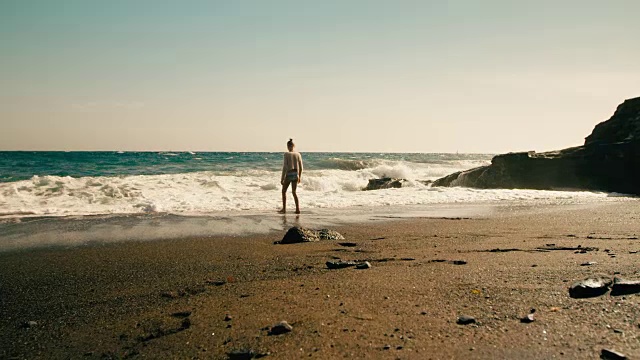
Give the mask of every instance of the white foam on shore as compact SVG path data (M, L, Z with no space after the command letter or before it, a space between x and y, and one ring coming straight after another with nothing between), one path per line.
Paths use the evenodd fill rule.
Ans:
M218 212L272 211L280 206L280 171L251 170L227 173L201 172L178 174L107 177L84 177L80 178L49 176L35 176L29 180L0 184L0 217L59 216L152 213L169 213L183 215L205 215ZM483 165L478 161L462 161L453 166L449 164L427 164L381 161L370 167L352 171L333 169L304 171L299 192L303 208L311 209L318 208L378 207L383 206L516 201L544 204L567 204L597 201L615 201L621 198L604 193L555 191L453 188L433 188L424 184L423 180L432 180L460 169ZM362 191L370 179L384 176L408 179L404 188L370 191Z

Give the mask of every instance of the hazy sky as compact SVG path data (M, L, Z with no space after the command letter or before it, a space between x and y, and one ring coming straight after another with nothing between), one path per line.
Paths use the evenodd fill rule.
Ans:
M640 96L640 0L460 0L456 1L294 0L217 1L111 0L0 0L0 150L170 150L283 151L289 136L294 138L300 151L451 152L500 152L524 150L549 150L581 144L597 123L608 118L623 99Z

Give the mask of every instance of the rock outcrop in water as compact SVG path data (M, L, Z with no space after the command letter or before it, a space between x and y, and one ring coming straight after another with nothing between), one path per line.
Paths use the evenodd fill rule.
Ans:
M435 181L432 186L459 186L479 188L518 188L552 190L586 190L614 192L640 195L640 97L627 100L619 106L611 118L597 125L591 134L587 137L584 145L552 152L538 153L534 151L504 154L495 156L489 165L455 173Z
M406 180L402 179L383 177L385 178L373 179L369 179L367 186L362 189L366 191L369 190L374 190L394 188L401 188Z

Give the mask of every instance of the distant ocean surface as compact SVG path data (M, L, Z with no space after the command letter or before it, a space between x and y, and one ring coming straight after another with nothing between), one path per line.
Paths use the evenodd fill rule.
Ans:
M7 218L39 216L100 215L112 214L167 213L182 215L204 215L224 212L273 211L280 207L280 177L283 153L185 152L0 152L0 217ZM427 182L454 172L488 164L492 156L488 154L322 153L302 153L305 168L299 193L303 209L421 205L464 202L535 201L546 203L590 201L607 198L609 194L586 192L568 192L525 190L485 190L461 188L432 188ZM404 188L370 191L362 191L370 179L382 177L403 178L409 180Z

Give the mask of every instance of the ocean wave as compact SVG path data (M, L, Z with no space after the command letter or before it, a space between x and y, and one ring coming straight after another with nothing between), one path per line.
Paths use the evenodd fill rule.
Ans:
M360 170L372 167L380 163L380 160L364 160L350 159L332 158L317 161L316 166L322 169L327 169L350 170Z
M251 170L231 173L200 172L176 174L120 176L116 177L83 177L35 176L30 179L8 183L0 183L0 217L93 215L147 213L200 214L245 210L270 211L280 207L280 171ZM395 162L355 171L331 169L304 171L298 193L305 208L341 208L355 206L419 205L463 202L520 201L534 201L551 203L599 200L613 201L620 198L601 193L581 192L562 192L531 190L484 190L461 188L432 188L423 182L444 169L424 165L416 166L410 163ZM404 188L373 191L362 191L370 179L383 176L400 177L408 179Z

